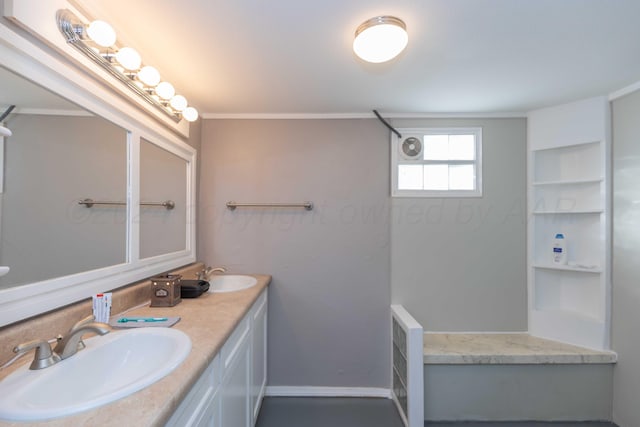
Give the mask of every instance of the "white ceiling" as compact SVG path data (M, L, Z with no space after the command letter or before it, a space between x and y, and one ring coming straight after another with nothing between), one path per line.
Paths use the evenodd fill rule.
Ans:
M146 64L153 65L203 114L282 114L365 113L375 109L389 113L500 113L519 112L615 91L640 80L640 0L270 0L85 0L88 11L114 25L120 41L139 49ZM410 39L408 47L399 57L386 64L367 64L356 58L351 49L354 29L364 20L382 14L394 15L406 21Z

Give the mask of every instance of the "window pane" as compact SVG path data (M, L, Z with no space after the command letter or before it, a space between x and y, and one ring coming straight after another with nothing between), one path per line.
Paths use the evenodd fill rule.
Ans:
M450 165L448 170L449 174L449 189L454 190L475 190L475 169L474 165Z
M424 135L424 160L449 160L449 142L448 135Z
M423 190L423 170L422 165L398 165L398 190Z
M449 135L449 159L454 160L475 160L475 135L471 134L469 135Z
M424 190L449 190L449 178L448 165L424 165Z

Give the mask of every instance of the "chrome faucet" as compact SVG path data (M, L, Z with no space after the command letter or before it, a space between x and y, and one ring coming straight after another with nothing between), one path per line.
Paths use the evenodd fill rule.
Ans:
M32 349L36 348L34 359L28 369L35 370L43 369L55 364L61 360L60 356L51 350L51 346L47 340L34 340L18 345L12 351L17 354L22 354Z
M226 268L222 267L218 267L214 268L212 267L208 267L197 273L197 279L199 280L203 280L207 281L209 280L211 275L216 272L224 273L227 271Z
M63 360L74 355L80 349L85 346L80 345L83 335L88 332L93 332L99 335L105 335L111 331L111 327L107 323L93 322L87 323L85 318L71 328L67 335L60 340L52 352L56 353Z
M30 350L35 349L35 356L29 368L31 370L37 370L49 367L73 355L85 347L81 337L87 332L93 332L100 335L104 335L110 332L111 328L108 324L96 322L94 316L90 315L73 325L65 337L59 336L54 340L34 340L20 344L12 350L17 355L0 367L0 369L4 369ZM52 350L50 343L57 341L56 347Z
M95 316L92 314L88 316L75 323L70 329L67 335L76 330L81 326L95 321ZM78 351L84 349L86 346L82 340L81 339L78 343ZM59 342L64 338L60 335L58 341Z

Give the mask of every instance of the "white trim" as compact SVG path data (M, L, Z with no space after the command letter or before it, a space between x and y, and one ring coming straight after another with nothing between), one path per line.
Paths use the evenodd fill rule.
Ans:
M608 95L608 99L610 102L639 90L640 90L640 81L613 92Z
M266 386L265 396L290 397L374 397L391 399L391 390L386 388L350 387L327 387L305 386Z
M438 334L447 335L496 335L500 334L500 335L504 334L515 335L519 334L524 335L531 335L526 331L450 331L452 332L444 331L424 331L424 334L435 335L440 335Z
M249 120L253 119L258 120L286 120L305 119L312 120L335 119L352 119L375 118L376 116L372 113L202 113L202 119L230 119ZM450 118L454 119L459 118L486 119L491 118L527 118L527 112L509 112L501 113L479 112L477 113L381 113L383 117L391 119L441 119Z

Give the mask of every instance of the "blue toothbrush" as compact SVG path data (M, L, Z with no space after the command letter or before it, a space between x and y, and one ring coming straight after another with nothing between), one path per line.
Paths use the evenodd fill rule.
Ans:
M169 318L163 317L155 317L157 318L152 317L146 318L125 318L127 317L118 319L117 323L139 322L161 322L169 320L167 319Z

